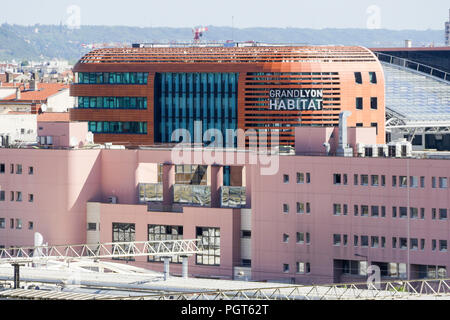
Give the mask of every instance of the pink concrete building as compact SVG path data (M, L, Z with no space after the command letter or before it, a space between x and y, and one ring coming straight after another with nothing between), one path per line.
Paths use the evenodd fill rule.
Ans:
M394 150L390 158L384 149L367 151L368 147L377 149L374 128L348 128L349 145L354 151L354 157L337 157L332 155L337 147L337 129L319 128L298 128L296 134L310 137L297 145L295 155L280 155L275 159L279 169L272 175L262 175L264 165L250 161L251 151L218 151L214 163L206 162L201 150L194 151L190 160L181 165L175 161L173 150L160 148L113 150L110 146L94 148L87 143L79 143L65 149L0 149L0 245L7 247L33 245L34 232L40 232L49 245L128 241L201 238L208 253L189 257L189 276L282 281L300 283L326 283L365 280L368 265L380 267L382 277L401 278L416 278L444 276L450 266L448 243L450 239L448 217L450 164L446 159L418 159L401 156ZM45 137L76 133L78 141L86 141L86 127L72 130L68 124L44 125ZM162 271L164 265L155 259L138 258L127 263ZM181 262L175 259L171 264L172 274L181 274ZM58 147L64 147L71 139L60 139ZM324 151L323 142L330 143L329 155ZM245 155L243 162L231 161ZM394 146L388 146L390 155Z

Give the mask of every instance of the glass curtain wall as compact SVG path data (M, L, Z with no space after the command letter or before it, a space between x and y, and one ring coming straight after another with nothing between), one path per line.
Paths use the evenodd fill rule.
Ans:
M203 141L203 135L209 129L215 128L222 132L224 146L230 141L230 145L237 146L237 138L232 141L225 134L227 129L237 130L237 91L238 73L157 73L155 77L155 142L165 143L176 142L171 140L173 131L182 128L188 130L191 136L191 142L194 142L194 130L200 130L200 122L202 137L198 137L206 146L211 141Z

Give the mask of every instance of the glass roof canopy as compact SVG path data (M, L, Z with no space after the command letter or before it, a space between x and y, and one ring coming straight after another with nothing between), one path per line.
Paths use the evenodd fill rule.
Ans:
M450 83L433 77L390 64L382 62L385 76L385 89L386 87L385 102L386 108L395 112L403 116L406 123L422 122L429 122L429 126L438 125L444 122L450 122Z

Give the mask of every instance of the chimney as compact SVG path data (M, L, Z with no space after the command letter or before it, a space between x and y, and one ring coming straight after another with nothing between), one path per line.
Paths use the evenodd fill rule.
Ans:
M20 87L19 87L17 88L16 89L16 100L20 100L21 98L21 94Z

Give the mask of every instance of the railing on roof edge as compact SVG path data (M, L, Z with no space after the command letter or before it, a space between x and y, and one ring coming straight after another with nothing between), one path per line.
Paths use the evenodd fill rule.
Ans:
M373 52L381 62L385 62L394 65L398 66L415 71L419 73L438 78L445 81L450 82L450 73L444 71L436 68L406 59L378 52Z

